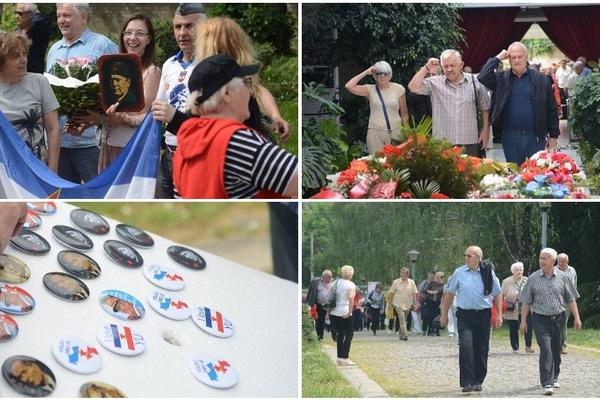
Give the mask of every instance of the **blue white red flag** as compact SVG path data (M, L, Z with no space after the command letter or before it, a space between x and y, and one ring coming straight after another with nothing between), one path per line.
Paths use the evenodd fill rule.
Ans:
M133 198L154 198L159 158L161 134L160 123L153 120L149 112L146 117L122 152L108 168L95 178L83 184L77 184L61 178L36 158L4 115L0 111L0 198L21 199L48 198L108 198L128 199Z

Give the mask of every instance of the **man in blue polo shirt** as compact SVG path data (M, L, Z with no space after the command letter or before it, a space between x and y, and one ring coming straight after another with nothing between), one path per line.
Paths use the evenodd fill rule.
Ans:
M545 75L528 67L528 52L524 45L518 41L509 46L507 50L503 50L495 57L489 59L477 77L480 82L495 93L495 103L491 115L491 125L502 127L502 143L506 161L520 164L527 158L546 147L551 151L555 149L559 135L557 106L553 95L552 88ZM498 62L510 59L511 69L507 71L495 72Z
M457 301L457 309L456 314L459 338L459 356L460 384L462 392L481 391L483 382L487 373L487 364L489 345L492 299L498 311L498 317L495 328L502 326L502 298L500 294L500 285L490 265L485 266L481 264L483 254L481 249L477 246L469 246L465 252L465 265L456 269L452 275L447 285L447 292L444 298L442 312L440 318L440 326L446 326L448 321L448 311L456 295Z
M46 70L50 72L53 64L58 60L66 61L74 57L90 57L95 63L99 57L105 54L113 54L118 53L118 46L103 35L92 32L88 27L90 12L88 3L57 3L57 25L64 37L52 45L47 56ZM90 127L82 131L81 135L65 133L64 128L67 121L66 115L59 118L61 135L61 149L59 161L58 175L73 182L80 183L87 181L98 175L98 165L99 149L96 143L95 127Z

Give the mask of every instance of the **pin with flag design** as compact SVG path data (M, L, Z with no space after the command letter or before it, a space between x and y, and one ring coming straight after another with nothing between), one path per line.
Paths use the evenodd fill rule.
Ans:
M205 306L197 306L192 309L192 320L203 330L211 335L223 338L229 337L234 334L234 328L233 323L218 310Z
M138 355L145 351L145 342L143 337L139 332L128 326L116 323L111 323L103 326L97 333L97 339L104 347L113 352L121 355L130 356Z

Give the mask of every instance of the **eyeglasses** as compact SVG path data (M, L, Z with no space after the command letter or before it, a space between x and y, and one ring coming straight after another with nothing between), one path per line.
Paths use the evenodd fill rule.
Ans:
M30 11L15 11L15 14L19 16L23 16L25 14L29 14L32 12Z
M244 85L248 88L251 89L252 87L252 78L250 77L245 77L243 80Z
M376 72L375 75L377 77L385 77L390 75L389 73L385 72Z
M132 32L134 31L123 31L125 32L122 32L124 38L131 37L142 38L149 35L147 33L140 31Z

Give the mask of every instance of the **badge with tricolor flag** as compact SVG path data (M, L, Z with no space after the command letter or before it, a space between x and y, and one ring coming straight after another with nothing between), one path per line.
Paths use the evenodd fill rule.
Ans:
M103 362L97 348L86 341L72 336L65 336L58 339L54 344L52 348L52 352L57 361L66 368L72 371L82 374L91 374L97 372L102 368Z
M229 388L237 384L238 380L239 380L237 372L229 361L209 355L197 355L192 360L190 367L192 373L196 379L205 384L212 387L223 389Z
M193 308L192 313L192 320L203 330L212 335L223 338L232 336L234 332L233 323L218 310L205 306L198 306Z
M111 323L103 326L97 333L97 338L101 345L113 352L121 355L130 356L140 355L145 349L145 342L143 337L139 332L128 326L116 323Z

